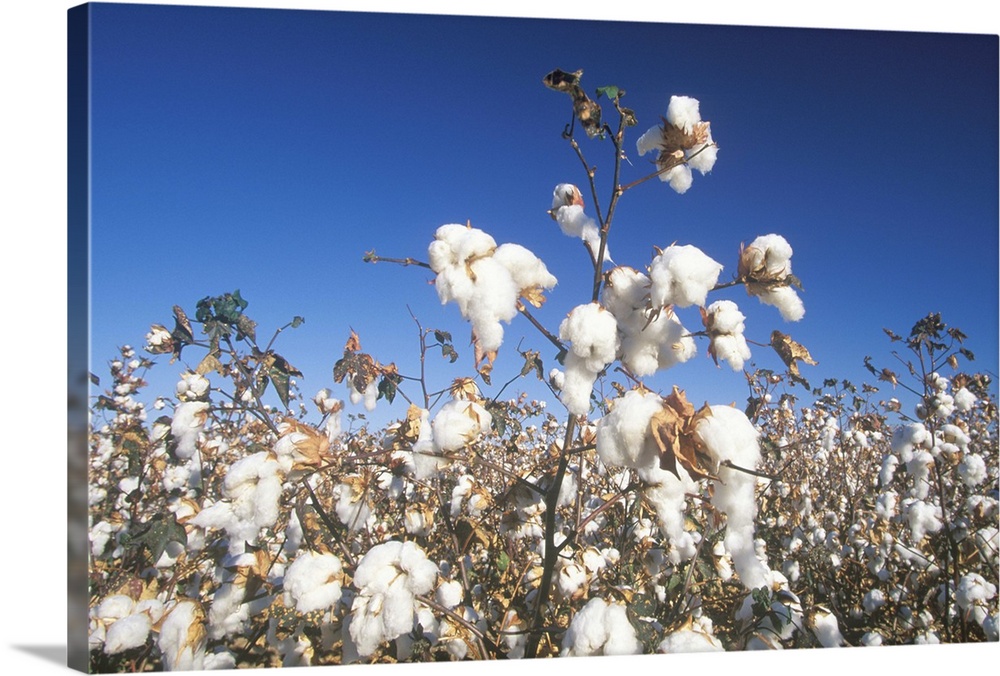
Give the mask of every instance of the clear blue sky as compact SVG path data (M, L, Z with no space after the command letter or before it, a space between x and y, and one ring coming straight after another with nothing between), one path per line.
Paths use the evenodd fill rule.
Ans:
M634 156L634 140L663 114L671 93L697 97L721 149L714 170L681 196L655 180L624 195L609 242L616 262L641 268L651 261L652 245L694 244L724 265L723 279L735 272L739 244L771 231L784 235L794 248L793 269L805 285L806 318L792 325L738 288L711 297L736 299L747 318L747 337L765 343L775 327L805 344L820 364L802 370L814 385L828 377L867 380L863 357L890 364L883 326L903 333L931 310L965 331L979 368L997 373L998 284L997 37L986 36L208 8L95 4L93 30L92 361L98 376L121 343L140 347L151 323L171 324L171 307L177 303L192 312L198 299L239 288L263 333L301 314L307 323L281 336L275 348L306 375L299 381L307 398L324 386L345 397L331 374L351 327L374 357L414 374L417 341L408 306L425 326L451 330L462 360L439 370L433 386L472 370L467 328L454 305L440 306L427 270L362 263L364 251L422 259L438 225L469 220L495 237L532 248L560 281L537 316L554 331L567 310L589 299L589 264L581 244L564 237L546 213L557 182L584 183L579 162L560 134L569 117L569 98L542 87L541 78L552 69L582 70L585 89L617 84L640 121L631 138L625 182L647 173L647 159ZM699 358L649 381L666 392L676 383L696 402L745 401L743 376L713 365L701 341ZM555 351L520 317L506 332L494 383L501 382L504 363L519 368L516 344L540 350L548 369ZM580 140L608 201L611 143ZM162 356L150 376L155 391L170 394L180 368ZM754 347L754 362L765 368L781 368L770 348ZM701 328L696 311L679 312L689 330ZM404 402L388 410L380 402L380 416L401 415Z

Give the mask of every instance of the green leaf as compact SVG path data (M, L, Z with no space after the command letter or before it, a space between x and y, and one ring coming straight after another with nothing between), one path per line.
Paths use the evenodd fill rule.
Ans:
M438 330L434 330L434 336L436 341L440 343L452 343L452 337L450 333L445 331Z
M498 557L497 562L497 569L502 573L507 569L510 563L510 559L506 552L501 551Z
M442 356L449 357L450 363L454 363L459 357L457 352L452 345L448 344L442 344L441 347L442 352Z
M598 87L596 91L598 99L603 95L612 100L624 95L626 93L616 86L611 85L611 86Z
M392 379L388 377L384 377L379 381L378 390L379 398L384 397L390 404L393 402L397 389L397 383Z
M287 409L289 405L289 395L290 379L288 374L273 368L267 371L271 381L284 407Z
M171 516L160 514L155 516L146 524L139 527L129 541L129 546L144 546L149 550L154 564L160 559L169 542L177 542L183 545L187 546L187 538L185 529Z

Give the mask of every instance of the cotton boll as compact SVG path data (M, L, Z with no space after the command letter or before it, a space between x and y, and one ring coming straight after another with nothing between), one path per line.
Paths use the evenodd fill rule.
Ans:
M658 652L665 653L680 653L719 652L725 650L723 644L713 635L713 626L711 620L705 616L693 620L686 626L665 637L658 645Z
M797 293L795 289L789 286L782 286L764 291L758 295L759 300L766 304L777 308L785 321L799 321L804 317L805 311L804 305Z
M203 623L204 614L200 607L192 601L182 601L172 608L161 623L157 644L163 657L165 669L169 671L182 670L190 671L202 669L204 665L206 632Z
M454 452L477 440L481 434L490 428L492 417L490 413L478 403L464 400L454 400L446 404L438 413L429 427L433 434L433 443L436 450L446 452Z
M708 133L707 144L701 149L695 148L688 161L688 166L692 169L699 171L703 175L709 172L713 168L718 156L718 147L713 143L710 131Z
M686 164L682 164L675 167L660 175L660 180L669 183L672 189L679 194L683 194L690 188L693 183L693 175L690 169Z
M197 440L205 425L211 404L204 401L184 401L177 404L171 424L171 432L177 443L174 452L177 457L182 460L189 459L194 455L197 449Z
M107 628L104 643L104 653L111 655L144 645L149 635L151 626L151 618L142 612L118 619Z
M687 133L691 133L695 125L701 121L699 100L690 97L674 95L670 99L666 114L666 119L670 124Z
M582 656L639 654L642 648L629 621L624 607L615 603L608 603L600 598L593 598L579 611L575 614L563 638L562 645L562 656Z
M286 605L293 605L301 613L307 613L318 610L330 608L340 600L342 593L343 572L340 559L333 554L305 551L299 553L285 571L283 583L286 601Z
M823 647L828 648L841 647L844 643L844 639L840 631L838 621L835 615L827 610L822 608L818 608L812 618L812 631Z
M651 287L649 292L653 308L662 308L668 305L687 307L693 305L704 306L708 292L714 287L722 270L723 266L709 257L696 247L689 245L672 245L654 258L650 270Z
M682 467L677 470L680 478L669 471L660 469L658 463L651 467L639 468L640 477L650 485L642 491L648 501L652 504L656 512L659 524L670 546L670 561L676 565L693 558L697 552L697 540L685 529L686 521L685 515L686 493L697 493L697 485Z
M714 481L713 505L728 516L724 540L741 581L749 590L767 584L772 574L766 563L758 557L754 542L755 519L758 510L755 500L756 477L733 469L720 467L721 481ZM710 406L710 415L700 421L696 429L696 434L704 449L719 463L729 461L739 467L754 470L760 459L759 434L743 412L729 406Z
M977 397L964 387L958 390L954 393L953 398L956 409L960 412L966 412L972 409L977 401Z
M460 582L453 580L449 580L441 583L435 592L435 600L442 606L450 610L461 604L464 596L464 591Z
M650 421L653 415L662 408L663 403L660 397L654 393L632 390L614 401L611 411L597 423L596 444L598 455L605 464L616 467L651 468L659 466L659 450L649 433Z
M617 332L617 322L615 316L596 303L576 306L560 324L559 335L560 339L571 343L570 349L572 353L583 359L585 368L597 374L615 359L619 344Z
M965 485L972 488L984 482L989 476L986 463L982 456L969 453L965 455L957 468L957 472L960 478Z
M521 290L537 287L548 289L553 288L557 282L556 278L549 272L544 263L529 250L522 246L515 244L508 243L499 246L493 254L493 260L508 270L517 288Z

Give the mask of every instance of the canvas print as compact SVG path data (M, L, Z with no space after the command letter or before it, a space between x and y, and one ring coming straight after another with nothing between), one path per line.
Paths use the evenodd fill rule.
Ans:
M117 672L644 655L667 667L670 653L841 648L988 642L998 640L997 250L998 36L96 3L70 10L70 279L85 282L75 304L87 340L76 344L82 426L70 462L81 484L71 487L70 663L85 672Z

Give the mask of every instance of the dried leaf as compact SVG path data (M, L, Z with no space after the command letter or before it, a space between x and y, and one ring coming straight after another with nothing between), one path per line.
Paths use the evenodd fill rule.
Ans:
M677 463L680 463L693 479L714 478L715 463L709 454L704 451L700 439L695 433L700 421L710 416L711 412L707 404L697 412L687 399L684 393L675 386L672 393L663 399L663 407L652 416L650 423L650 432L660 451L660 467L675 474L679 478Z
M806 348L798 342L794 341L791 337L777 330L773 330L771 338L770 345L776 352L788 369L792 376L799 378L800 374L798 367L798 361L811 365L816 365L817 363L811 356Z
M450 389L451 396L455 399L460 399L474 401L479 400L479 395L478 390L473 379L466 377L454 380Z
M519 295L536 308L541 308L546 299L540 286L536 285L521 290Z

